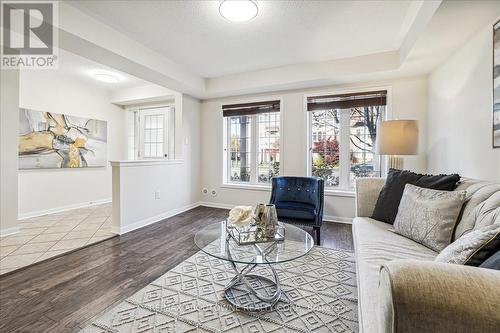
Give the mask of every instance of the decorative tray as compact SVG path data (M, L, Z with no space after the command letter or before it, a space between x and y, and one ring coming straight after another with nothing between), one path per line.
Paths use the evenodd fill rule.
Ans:
M283 241L285 238L285 228L284 223L278 222L278 228L274 237L266 237L264 231L258 226L254 224L247 226L243 227L239 227L231 225L226 221L226 229L229 236L239 245L248 245L262 243Z

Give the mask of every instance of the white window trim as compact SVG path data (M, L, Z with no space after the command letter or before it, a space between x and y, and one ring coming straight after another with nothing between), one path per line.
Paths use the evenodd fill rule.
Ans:
M134 160L173 160L175 156L174 142L171 142L170 138L169 131L174 130L175 116L175 105L171 103L150 103L146 104L135 105L124 108L128 113L135 113L134 122L135 120L134 131L134 149L135 153ZM170 108L170 112L174 115L174 119L170 119L170 114L166 111L162 113L164 115L163 154L164 156L166 151L167 157L144 157L142 151L144 136L143 130L141 131L142 125L137 126L137 124L141 124L141 111L145 111L160 108ZM128 139L130 135L130 126L129 122L131 117L126 117L127 121L127 146L129 143ZM169 153L171 149L173 153ZM174 136L172 139L175 140Z
M138 160L138 147L139 135L137 125L137 120L138 114L132 109L126 109L127 114L126 118L127 138L127 156L129 160ZM132 143L130 139L132 137L133 139L133 157L129 154ZM133 125L133 128L130 126Z
M344 190L336 189L329 187L325 187L324 194L326 196L346 197L355 197L355 191L353 190Z
M231 181L228 176L228 171L230 168L230 162L228 158L228 146L229 130L227 117L222 117L222 127L223 131L222 146L222 178L221 187L225 188L269 191L272 187L271 183L267 184L262 183L258 183L257 173L256 170L257 164L252 161L256 161L256 140L254 145L253 140L257 137L258 129L255 122L252 123L252 139L251 162L252 160L251 169L251 182L243 182ZM281 176L283 174L284 166L284 152L283 127L284 120L283 103L282 97L269 96L264 99L250 99L231 101L231 104L239 104L259 102L267 100L279 100L280 104L280 130L279 134L280 154L280 167L279 171ZM220 108L222 111L222 104Z
M307 125L306 134L307 135L306 140L307 143L306 148L307 175L312 177L312 156L311 152L312 148L312 120L310 112L307 109L307 101L309 97L315 97L319 96L343 94L367 92L377 90L387 90L385 113L385 118L382 120L389 120L393 118L392 109L392 86L368 86L366 87L359 87L334 90L322 91L304 95L303 104L304 114L304 119ZM346 162L341 165L340 175L341 174L339 186L337 187L329 187L325 186L325 195L342 196L353 197L355 192L354 188L349 187L349 166ZM386 177L388 170L387 156L381 155L381 176ZM342 130L343 117L341 117L340 125L341 131L341 143L344 140L349 140L349 132ZM344 149L341 149L340 154L340 160L342 161L346 153L349 154L349 145L344 145Z
M247 184L239 182L240 183L234 182L230 182L232 183L225 183L220 186L221 188L234 189L250 190L261 191L270 191L271 189L271 184L262 184L258 185L254 184Z
M168 150L170 142L168 136L168 129L170 126L170 121L168 111L160 112L153 109L143 109L138 113L139 119L139 143L137 151L140 159L168 159L169 157ZM163 136L163 142L162 147L161 156L145 156L145 154L142 150L145 144L145 118L148 116L154 116L159 115L163 116L163 122L162 126Z

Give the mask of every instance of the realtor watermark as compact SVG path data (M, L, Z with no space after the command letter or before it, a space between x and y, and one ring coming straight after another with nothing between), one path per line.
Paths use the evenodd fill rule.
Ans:
M57 27L58 19L58 5L57 1L1 1L2 12L1 19L1 68L8 68L37 69L56 69L58 66L58 31Z

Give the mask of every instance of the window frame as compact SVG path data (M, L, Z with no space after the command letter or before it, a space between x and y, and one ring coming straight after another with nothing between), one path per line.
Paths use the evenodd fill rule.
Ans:
M230 159L228 159L230 143L230 127L228 124L230 120L230 117L222 117L223 138L222 139L222 183L221 187L226 188L242 188L260 190L269 190L271 187L271 183L259 183L257 172L258 166L257 160L258 132L258 114L248 116L251 117L251 141L250 153L251 163L250 167L251 175L249 182L235 181L231 181L229 173L230 167ZM277 98L272 96L264 99L251 100L231 101L231 104L240 104L262 102L269 100L279 100L280 107L279 116L280 114L279 127L279 145L280 163L279 172L281 176L283 171L284 141L282 140L283 132L283 118L284 120L283 103L282 98ZM222 106L220 108L222 111Z
M163 109L161 108L153 108L149 109L141 109L138 113L139 122L138 120L139 128L138 127L139 136L139 147L137 152L139 158L144 159L169 159L168 148L170 143L168 136L168 129L170 126L170 121L168 113L168 109L163 112L154 109ZM145 149L145 131L150 129L146 129L146 117L150 117L152 116L162 116L163 120L161 129L163 133L162 148L160 156L146 156ZM151 140L149 143L150 144L154 143ZM160 128L154 128L157 130Z
M313 147L312 134L312 119L311 112L307 110L308 98L328 95L349 94L369 92L377 90L387 90L386 98L385 115L383 121L392 119L392 86L374 86L372 87L366 87L345 89L322 91L315 92L310 94L305 94L303 102L304 115L307 126L306 135L306 142L307 142L305 154L306 153L307 175L312 177L312 151ZM340 120L339 124L340 130L340 166L339 170L340 174L340 181L338 187L328 186L325 185L325 194L337 194L351 196L355 193L355 187L349 185L349 173L350 165L349 161L350 149L350 119L348 114L345 113L340 115ZM381 177L386 177L388 170L387 156L379 155L380 161Z
M174 142L171 141L175 139L175 105L168 103L160 103L162 104L142 105L138 105L128 108L127 111L129 114L127 117L127 154L130 160L130 154L129 154L132 136L131 131L133 131L134 143L134 153L133 160L173 160L175 156ZM148 157L144 156L144 118L151 115L163 115L163 150L162 157ZM155 109L165 109L163 112L157 111L155 113ZM131 124L132 118L134 122L133 127ZM171 138L170 131L174 131Z

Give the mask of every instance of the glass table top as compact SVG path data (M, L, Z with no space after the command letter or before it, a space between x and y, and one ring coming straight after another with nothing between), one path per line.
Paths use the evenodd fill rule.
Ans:
M284 240L275 242L270 242L246 245L239 245L232 237L227 234L226 225L226 221L222 221L205 226L196 233L194 239L195 243L199 249L211 256L236 263L249 264L273 264L280 263L296 259L308 253L314 245L314 241L311 235L299 228L289 224L284 223Z

